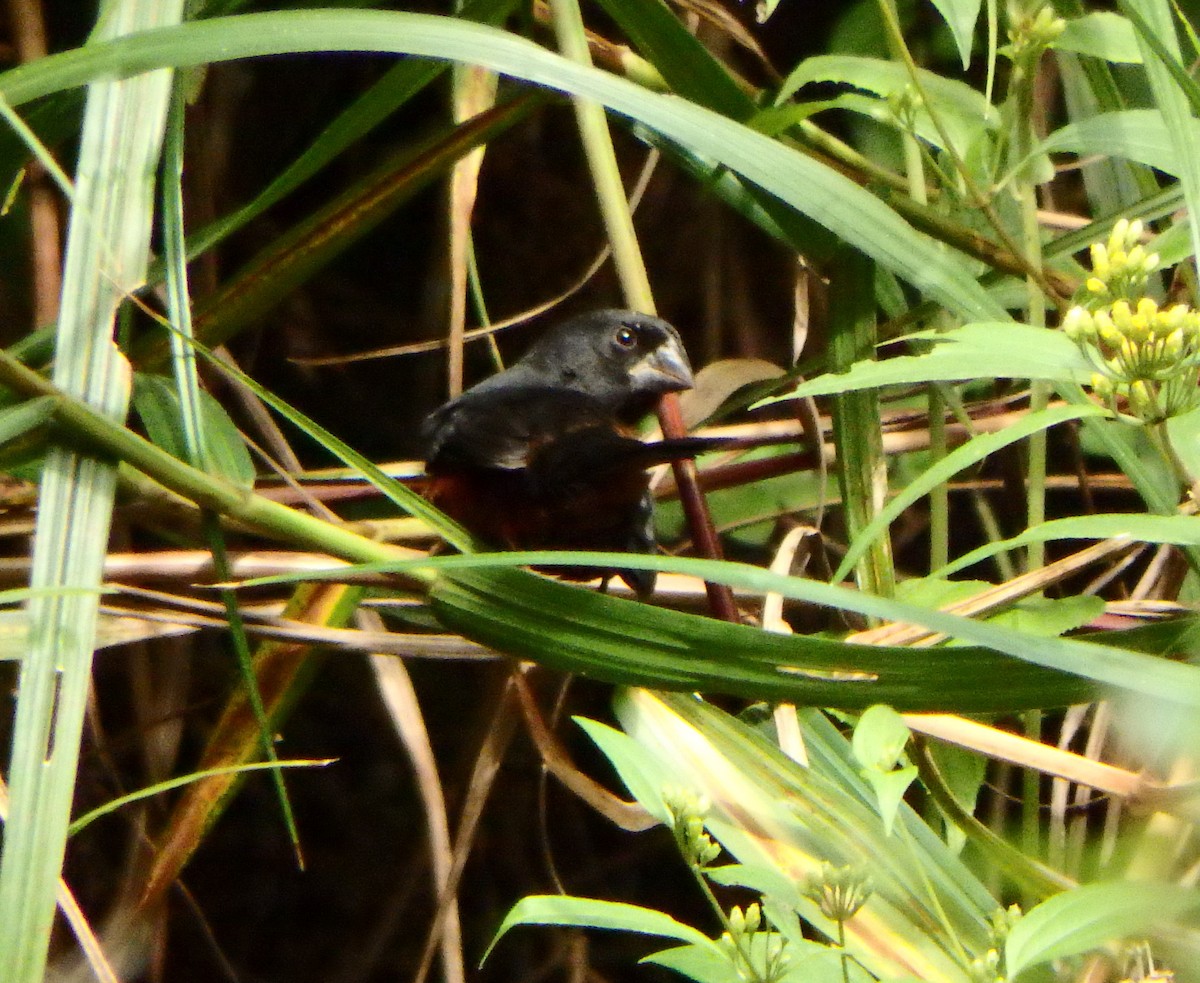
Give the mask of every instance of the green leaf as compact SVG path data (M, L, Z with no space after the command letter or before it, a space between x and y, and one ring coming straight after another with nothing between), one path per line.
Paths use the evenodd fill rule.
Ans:
M752 114L755 104L740 88L724 67L660 0L646 0L632 4L624 0L599 0L600 5L644 57L654 65L675 93L733 119L744 120Z
M903 511L938 485L947 481L960 472L1004 448L1050 428L1075 419L1106 415L1107 411L1096 405L1053 407L1027 414L1016 423L998 432L978 435L948 454L905 485L854 538L833 578L833 582L839 583L867 551L876 538L882 536Z
M608 759L631 795L652 815L664 824L669 822L669 811L663 802L663 790L675 783L673 774L659 767L657 762L645 753L641 747L624 733L604 723L580 717L573 718Z
M205 444L203 456L206 470L246 489L253 487L256 475L253 462L237 428L220 403L206 391L201 391L199 399ZM173 383L165 377L146 373L135 375L133 402L152 442L181 460L187 460L187 452L182 424L182 413L178 392Z
M55 147L78 135L84 102L83 93L79 91L68 91L54 94L24 109L21 114L21 119L46 147ZM32 156L31 149L13 128L7 125L0 128L0 187L8 189L18 180L21 170L26 167Z
M1171 884L1129 881L1091 884L1052 897L1030 910L1011 929L1005 945L1006 964L1009 978L1016 980L1025 969L1056 959L1088 951L1111 941L1139 937L1166 926L1179 916L1200 906L1200 891Z
M883 822L885 832L890 835L893 829L898 810L902 803L905 793L917 776L917 767L907 766L888 772L882 772L870 769L865 770L864 776L875 793L877 807Z
M933 760L951 795L968 814L974 814L979 793L986 776L988 760L982 755L948 743L930 740L924 745ZM967 841L966 833L956 823L946 816L944 823L947 846L958 855Z
M996 323L972 323L947 332L921 332L908 336L908 340L931 347L920 355L897 356L878 361L866 360L855 364L845 373L827 373L800 385L792 392L760 401L755 407L806 396L828 395L858 389L935 382L949 382L980 378L1010 378L1086 382L1095 369L1072 341L1059 332L1011 322Z
M1133 26L1128 19L1110 11L1097 11L1066 20L1066 26L1062 33L1050 46L1055 49L1096 57L1112 63L1142 64L1142 56Z
M250 762L227 766L204 769L158 783L115 798L93 809L73 820L69 828L69 835L73 837L93 822L126 806L214 776L239 775L254 771L275 770L290 768L325 767L336 759L303 759Z
M969 67L974 37L974 31L983 0L932 0L933 4L944 19L954 39L960 55L964 71Z
M886 114L881 120L893 115L886 105L887 100L901 96L912 87L911 79L905 66L899 62L851 55L819 55L804 60L786 79L776 100L777 106L805 85L817 82L842 84L873 95ZM995 128L999 121L998 113L977 90L964 83L922 69L918 74L924 92L935 108L939 123L960 155L965 155L969 147L977 141L982 131ZM942 147L943 141L939 127L934 124L926 107L918 106L914 114L914 125L919 136L935 146ZM869 111L860 105L857 111Z
M1200 408L1189 413L1168 419L1166 425L1171 447L1188 473L1193 482L1200 478Z
M760 931L744 938L740 950L749 960L754 972L747 971L742 955L735 959L730 950L695 945L672 948L644 957L641 962L662 966L700 983L741 983L746 979L781 983L846 983L847 979L857 983L869 983L874 979L859 967L847 977L843 975L840 955L830 948L813 943L798 945L788 942L777 932ZM770 959L779 957L781 949L785 952L786 970L781 977L767 972Z
M1002 611L987 618L990 624L1003 624L1024 632L1047 637L1060 635L1085 625L1104 611L1104 600L1092 594L1059 598L1026 597ZM993 583L980 580L949 580L933 576L904 580L897 592L897 599L929 608L945 608L993 588Z
M1200 89L1183 64L1177 36L1173 11L1167 0L1118 0L1118 6L1133 23L1143 55L1145 70L1156 109L1161 113L1175 150L1175 157L1179 164L1179 178L1188 212L1193 216L1200 214L1200 159L1195 152L1195 112L1200 109ZM1194 255L1200 256L1200 228L1194 222L1190 226Z
M911 731L900 715L889 706L875 705L865 711L855 726L851 746L855 757L865 769L887 772L896 767L904 753L904 749L911 736Z
M523 898L509 911L481 960L481 965L499 941L510 929L523 925L554 925L622 931L669 938L684 942L716 948L714 943L699 931L659 911L630 904L585 898L535 895Z
M812 470L779 474L736 487L706 492L706 499L717 530L727 532L755 526L754 530L746 529L746 538L762 542L773 537L776 517L830 505L837 499L837 489L826 487L822 496L822 484L817 473ZM655 519L661 543L679 539L687 535L686 519L680 501L673 498L656 504ZM744 460L763 460L785 454L791 448L770 448L747 455Z
M801 896L798 885L779 871L777 867L740 863L705 868L706 877L714 883L725 886L736 886L748 888L762 895L777 898L793 907L799 903Z
M1095 691L1086 683L975 647L942 647L923 650L918 657L906 648L849 645L817 636L784 636L610 597L513 570L459 571L440 577L431 592L433 611L447 627L504 652L556 668L620 684L739 695L751 698L860 709L882 701L906 710L975 710L1058 705L1085 700ZM789 593L816 587L822 595L829 586L792 578ZM1031 639L1030 646L1011 644L1028 656L1040 646L1067 642ZM928 613L904 604L910 620ZM1085 659L1089 671L1103 664L1101 659ZM787 588L790 580L776 577L770 584ZM1014 633L992 629L1014 644ZM843 590L861 602L866 596ZM713 562L708 571L724 566ZM971 622L978 630L990 627Z
M1160 268L1164 269L1178 265L1192 255L1190 219L1183 217L1167 228L1159 235L1153 238L1147 246L1147 252L1157 253L1160 258Z
M899 62L852 55L819 55L804 59L785 80L776 98L777 105L789 98L802 86L815 82L838 82L885 98L902 93L911 83L907 68ZM922 86L939 110L995 126L999 124L999 114L978 91L965 83L950 79L922 69L918 74Z
M897 813L906 791L917 776L917 769L911 765L898 768L911 733L900 714L888 706L877 705L868 709L855 725L851 745L855 757L862 767L862 774L874 791L879 812L887 835L891 834Z
M729 955L711 946L689 945L667 949L647 956L638 961L664 967L699 983L740 983L742 978Z
M1117 156L1142 163L1177 177L1182 169L1177 147L1162 116L1157 111L1136 109L1106 113L1075 121L1055 131L1042 143L1041 150L1047 153L1070 152L1083 156ZM1200 141L1200 120L1189 119L1184 125L1193 143Z
M0 410L0 444L5 444L27 434L48 421L53 414L55 407L55 399L50 396L34 398Z
M1036 542L1044 542L1065 539L1092 539L1101 540L1122 537L1132 542L1167 543L1182 546L1200 547L1200 521L1195 516L1175 515L1152 515L1132 513L1122 513L1070 517L1048 521L1030 528L1010 539L984 545L968 553L935 572L939 576L947 576L1005 550L1010 550Z
M631 685L728 693L814 705L859 708L882 702L906 709L941 707L1015 708L1023 698L1036 701L1025 706L1058 706L1072 685L1054 673L1036 674L1034 664L1180 703L1200 706L1200 669L1090 641L1040 637L803 578L783 577L745 564L621 554L546 552L435 558L411 564L412 569L440 571L429 596L435 615L447 626L494 648L547 665ZM924 648L916 659L910 649L847 645L814 636L786 636L614 598L495 565L500 563L544 565L549 562L678 571L735 587L851 610L871 617L917 624L993 651L989 660L979 648L970 660L959 660L959 647ZM1033 684L1045 687L1040 693L1025 688ZM996 659L1001 652L1017 661ZM1120 635L1105 640L1118 645Z
M874 892L855 918L846 923L846 949L853 959L883 980L912 976L930 983L962 983L964 978L958 952L986 948L987 916L996 904L981 884L907 805L901 804L895 817L902 834L894 838L886 835L870 786L863 780L845 737L819 712L802 709L798 715L809 763L804 767L789 759L764 735L692 695L630 690L619 694L615 706L623 727L661 766L673 770L678 784L699 790L711 804L706 827L744 866L729 868L724 881L742 881L766 896L771 923L795 945L799 934L796 914L830 939L839 931L801 891L824 860L870 871ZM807 977L802 973L787 977L799 983Z
M1082 595L1060 598L1032 597L1022 600L1009 609L989 618L989 623L1009 626L1018 631L1046 637L1058 636L1082 627L1104 613L1105 603L1102 597L1091 595Z
M1006 312L979 286L968 262L912 228L888 206L844 176L803 153L679 97L646 91L633 83L569 61L523 39L489 27L436 16L372 10L270 11L192 22L167 30L149 31L115 42L89 43L86 47L41 59L0 76L0 94L14 105L103 75L130 74L168 65L187 66L245 57L306 51L377 51L465 61L538 85L590 98L727 167L824 226L966 320L1003 319Z

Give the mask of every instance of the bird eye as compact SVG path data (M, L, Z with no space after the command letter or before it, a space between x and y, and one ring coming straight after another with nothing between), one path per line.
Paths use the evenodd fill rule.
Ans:
M620 347L628 349L633 348L637 342L637 335L631 328L623 326L616 331L613 338Z

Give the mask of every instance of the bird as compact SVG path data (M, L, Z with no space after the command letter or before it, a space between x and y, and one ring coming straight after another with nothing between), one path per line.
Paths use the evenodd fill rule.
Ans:
M510 550L582 550L654 553L656 549L648 468L709 450L720 440L690 437L644 442L633 436L632 425L654 407L661 395L693 388L693 372L677 330L665 320L628 310L606 309L571 317L544 333L516 363L470 388L429 414L421 427L425 446L426 498L488 546ZM552 571L565 579L581 581L602 578L604 588L615 574L643 599L654 593L655 571L582 567L557 567Z

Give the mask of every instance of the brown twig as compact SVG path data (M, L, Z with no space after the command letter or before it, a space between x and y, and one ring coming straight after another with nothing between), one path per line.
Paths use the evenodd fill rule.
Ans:
M36 161L31 161L26 169L26 186L28 195L31 251L32 314L34 327L51 324L57 319L61 286L62 248L56 192L42 166ZM45 57L48 50L41 4L27 0L8 0L8 11L18 56L23 64Z
M721 545L698 482L695 464L690 460L677 460L672 463L673 472L683 508L693 540L702 556L711 559L724 559ZM739 618L732 590L728 586L706 582L706 590L714 617L734 623L738 622ZM681 437L686 433L678 398L675 394L666 394L660 403L658 416L664 436L669 439Z

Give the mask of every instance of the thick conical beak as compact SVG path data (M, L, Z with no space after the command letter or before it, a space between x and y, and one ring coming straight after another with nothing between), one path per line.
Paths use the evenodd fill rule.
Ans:
M694 386L694 377L685 351L676 337L668 337L664 342L633 365L630 371L630 377L637 391L657 394L687 390Z

